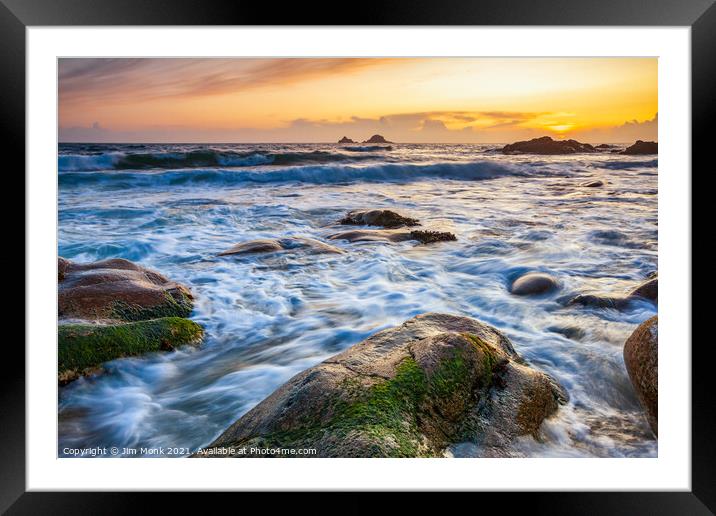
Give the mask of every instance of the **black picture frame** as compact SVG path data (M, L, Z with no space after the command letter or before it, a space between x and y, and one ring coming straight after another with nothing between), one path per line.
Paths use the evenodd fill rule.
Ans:
M707 166L709 124L715 119L713 85L716 81L716 7L713 0L445 0L439 2L420 0L355 4L312 4L201 0L0 0L0 117L4 131L4 148L13 151L18 161L16 170L24 170L25 108L25 29L29 26L94 25L433 25L691 26L692 63L692 169L702 169L691 177L711 173L714 165ZM546 493L509 494L510 504L516 502L534 512L558 514L709 514L716 512L716 480L715 407L708 378L712 375L709 341L692 346L692 492ZM167 512L177 505L182 513L193 510L194 502L206 508L205 501L189 501L185 495L177 493L53 493L25 492L25 351L7 342L5 353L6 364L0 398L0 440L3 452L0 461L0 510L13 514L78 513L103 514L144 513L153 499L160 495L162 511ZM371 511L370 505L355 501L350 504L353 511ZM689 342L671 343L687 348ZM481 497L507 495L480 493ZM415 496L412 501L421 503L421 496ZM704 308L693 305L696 313Z

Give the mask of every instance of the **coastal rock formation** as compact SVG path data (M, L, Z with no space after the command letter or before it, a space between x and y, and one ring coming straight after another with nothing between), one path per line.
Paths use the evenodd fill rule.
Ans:
M58 382L63 385L83 375L99 371L103 362L153 351L173 349L178 346L198 343L204 334L200 325L186 319L193 309L193 297L187 288L166 278L160 274L123 259L109 259L91 263L79 264L60 257L58 261Z
M654 316L640 325L627 340L624 347L624 359L629 376L641 403L647 413L647 418L654 434L658 436L658 317Z
M637 140L634 144L626 148L623 152L623 154L634 155L639 155L658 154L658 142Z
M202 340L203 329L193 321L178 317L165 317L150 320L111 324L62 324L58 326L58 382L63 385L84 375L98 372L102 363L119 358L138 355L149 352L172 350L183 345L196 345Z
M344 218L339 221L339 224L348 225L360 225L381 226L387 228L399 228L405 226L415 226L420 225L419 220L403 216L391 210L377 209L373 210L354 210L348 213Z
M546 136L526 141L520 141L506 145L502 149L503 154L520 154L520 153L549 155L556 154L591 153L596 151L593 146L586 143L582 143L572 139L568 140L555 140L548 136Z
M351 139L344 136L337 142L340 144L346 144L357 143Z
M532 272L519 277L512 284L510 290L512 294L521 296L528 295L543 294L555 290L559 287L557 280L550 275L545 273L540 273Z
M336 247L314 239L302 237L292 237L294 238L274 239L260 239L239 243L229 249L218 254L218 256L264 253L299 250L309 254L342 254L345 252Z
M445 241L456 241L457 239L453 233L446 232L415 230L392 230L386 229L382 230L360 229L340 232L329 236L329 240L345 240L351 242L377 242L392 243L412 240L416 240L423 244Z
M403 457L440 456L451 443L470 441L482 446L486 455L497 455L517 437L530 434L537 435L542 421L556 412L560 403L566 402L566 394L552 378L527 366L517 355L508 339L499 331L474 319L430 313L418 316L397 327L382 331L341 353L295 376L233 424L197 456L251 456L251 448L316 448L318 457Z
M600 144L593 147L596 149L603 150L607 150L612 149L617 147L615 145L607 144Z
M394 143L392 142L387 140L381 135L376 134L372 136L367 140L366 140L361 143L374 143L387 144Z
M130 321L172 316L187 317L191 312L193 305L193 297L187 288L154 271L142 267L124 259L109 259L91 263L81 264L58 258L58 314L60 318L78 318L91 320L102 319L113 319Z

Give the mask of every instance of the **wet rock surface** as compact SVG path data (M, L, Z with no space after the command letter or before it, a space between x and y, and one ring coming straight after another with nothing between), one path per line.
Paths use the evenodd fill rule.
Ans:
M260 239L244 242L237 244L231 248L218 254L218 256L240 255L289 251L302 252L309 254L342 254L345 252L339 248L312 238L296 237L295 238L275 239Z
M244 457L252 454L239 452L253 447L316 448L318 457L400 457L441 456L449 444L469 440L484 448L486 455L498 455L503 448L520 435L537 434L543 420L556 412L560 403L566 402L566 393L550 377L526 365L503 334L490 326L471 318L429 313L414 317L398 327L382 331L341 353L295 376L233 424L198 456L227 456Z
M624 346L624 360L631 382L646 413L650 425L655 435L658 435L658 317L654 316L640 325L627 340Z
M556 155L562 154L589 153L595 152L595 148L591 145L586 143L582 143L572 139L568 140L555 140L548 136L545 136L526 141L520 141L506 145L502 149L502 153L507 154L518 154L522 153L529 154Z

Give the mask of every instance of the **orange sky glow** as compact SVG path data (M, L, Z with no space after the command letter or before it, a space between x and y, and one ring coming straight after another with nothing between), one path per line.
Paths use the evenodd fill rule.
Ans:
M547 135L557 138L573 138L587 142L632 142L637 139L657 140L658 117L657 58L284 58L152 59L59 59L59 134L61 142L331 142L345 135L359 142L377 133L395 142L501 143Z

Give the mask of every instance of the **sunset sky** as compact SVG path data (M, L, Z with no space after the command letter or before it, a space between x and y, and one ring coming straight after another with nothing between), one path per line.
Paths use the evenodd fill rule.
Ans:
M657 140L657 58L389 58L169 59L59 59L59 140L63 142L334 142L344 135L361 142L376 132L395 142L496 143L547 135L590 142L632 142L637 139Z

